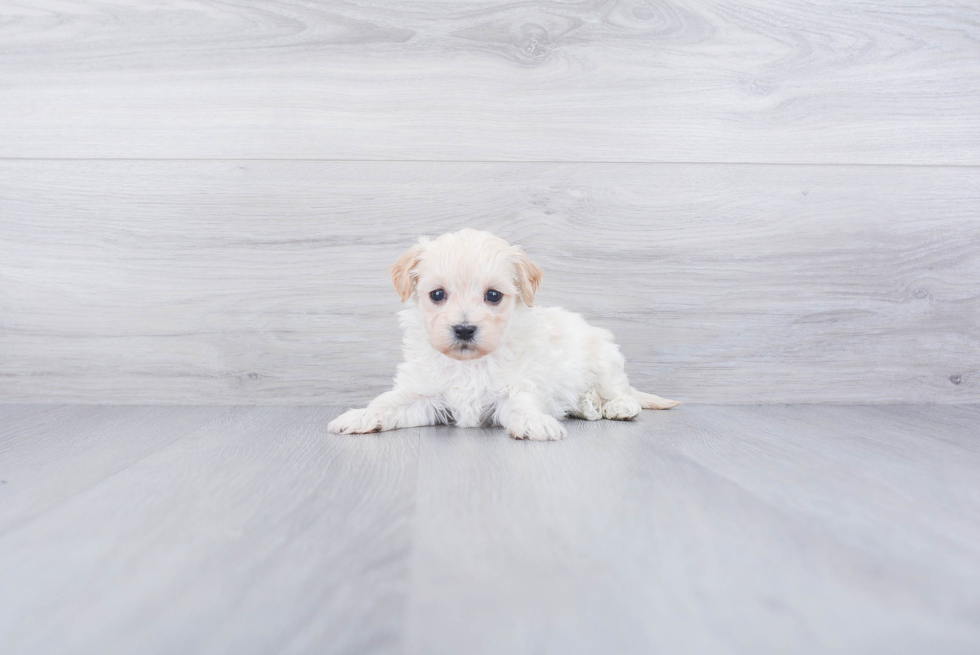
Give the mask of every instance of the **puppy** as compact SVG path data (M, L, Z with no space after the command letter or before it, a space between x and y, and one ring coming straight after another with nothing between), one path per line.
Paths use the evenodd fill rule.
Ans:
M680 403L632 389L625 373L624 360L609 331L590 326L580 315L559 309L532 306L543 274L521 249L489 233L466 229L431 240L423 238L398 260L391 269L394 284L407 308L399 313L404 335L403 348L405 361L398 366L393 389L375 398L366 408L349 410L328 424L331 433L363 433L445 423L468 427L491 424L503 425L514 439L559 440L567 434L560 420L568 415L590 420L606 419L627 420L635 418L642 409L668 409Z

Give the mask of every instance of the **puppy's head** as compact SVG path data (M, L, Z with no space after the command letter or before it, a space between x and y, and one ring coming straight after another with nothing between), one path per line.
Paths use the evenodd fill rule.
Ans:
M422 239L395 263L391 270L395 287L404 302L414 296L426 327L430 344L441 353L458 360L471 360L487 355L499 346L506 328L515 310L533 305L533 300L543 275L522 250L487 232L465 229L458 232L446 234L433 241Z

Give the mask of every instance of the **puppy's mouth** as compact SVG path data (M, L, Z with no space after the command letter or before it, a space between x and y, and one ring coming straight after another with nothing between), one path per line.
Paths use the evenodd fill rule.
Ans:
M486 353L473 342L468 342L456 341L443 353L452 358L462 360L469 360L481 358Z
M466 358L471 358L481 354L480 349L471 343L454 343L451 351Z

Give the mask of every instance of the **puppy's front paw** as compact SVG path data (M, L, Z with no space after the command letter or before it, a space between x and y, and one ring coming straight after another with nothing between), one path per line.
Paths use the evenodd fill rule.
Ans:
M525 414L513 417L508 426L508 431L511 436L517 439L526 439L540 441L560 440L567 435L567 431L555 417L543 414Z
M335 419L328 424L328 431L333 433L340 434L370 433L381 430L381 417L375 413L370 412L366 409L351 409L346 412Z

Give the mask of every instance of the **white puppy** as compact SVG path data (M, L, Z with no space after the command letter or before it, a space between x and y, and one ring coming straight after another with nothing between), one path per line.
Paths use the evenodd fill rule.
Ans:
M571 415L586 419L634 419L642 409L667 409L680 403L632 389L624 369L624 360L609 331L589 326L581 316L558 308L540 308L531 306L543 275L522 250L489 233L466 229L431 240L421 239L391 269L395 287L408 308L399 313L404 333L404 362L398 366L393 389L377 397L364 409L350 409L327 426L332 433L363 433L443 423L472 427L490 423L504 426L517 439L558 440L567 434L559 419Z

